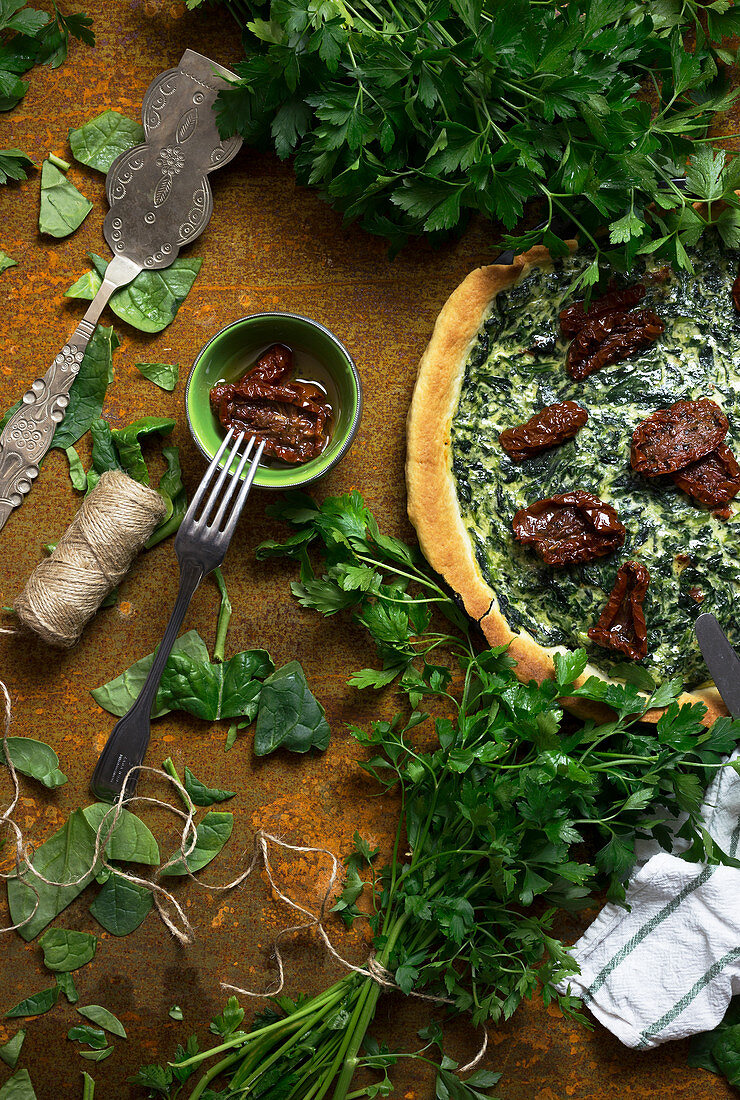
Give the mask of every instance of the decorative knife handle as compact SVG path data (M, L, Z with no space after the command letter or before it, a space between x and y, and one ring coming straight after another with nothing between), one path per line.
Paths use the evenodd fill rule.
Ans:
M39 463L50 448L57 427L64 417L69 400L69 390L80 368L85 349L96 326L83 318L68 342L56 357L44 376L35 380L23 396L19 407L12 415L0 434L0 523L4 523L11 511L20 505L39 472Z

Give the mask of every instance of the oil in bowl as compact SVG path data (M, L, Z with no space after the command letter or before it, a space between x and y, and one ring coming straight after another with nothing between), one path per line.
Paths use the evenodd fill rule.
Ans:
M261 487L286 488L306 484L324 475L345 455L356 433L362 410L361 385L357 369L348 351L331 332L317 322L294 314L270 313L253 315L232 323L215 335L197 356L189 376L186 393L186 412L193 437L206 458L214 457L228 425L274 441L253 482ZM280 440L288 445L282 454ZM289 353L289 368L284 358Z

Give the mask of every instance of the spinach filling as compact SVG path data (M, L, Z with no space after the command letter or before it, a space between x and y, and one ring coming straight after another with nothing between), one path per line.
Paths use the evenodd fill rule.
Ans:
M581 382L574 382L564 370L568 342L560 336L558 315L575 272L586 261L578 256L532 271L522 281L499 294L469 354L452 427L452 467L461 511L483 576L496 594L500 610L514 631L525 630L542 646L585 646L595 664L607 670L625 658L590 642L586 630L595 624L613 586L619 565L632 557L644 563L652 576L644 606L648 630L648 656L640 663L658 676L676 676L692 687L708 678L693 632L694 619L703 611L714 613L735 646L740 640L732 604L738 592L738 506L732 502L730 519L722 519L696 504L668 478L645 479L630 469L630 442L635 425L647 415L680 399L711 398L723 407L731 425L726 442L740 458L740 319L733 308L730 290L739 259L711 246L693 256L695 274L667 272L667 279L653 268L635 274L634 281L644 280L648 291L640 307L654 308L667 326L655 345L627 360L610 365ZM576 489L589 491L615 507L628 532L624 547L602 561L556 569L541 562L532 550L515 543L510 523L516 511L535 500ZM517 465L499 447L499 432L523 422L547 404L575 399L588 411L589 420L573 440Z

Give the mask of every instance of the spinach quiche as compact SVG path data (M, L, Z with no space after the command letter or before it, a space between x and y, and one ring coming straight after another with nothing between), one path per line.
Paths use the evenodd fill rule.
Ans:
M740 644L740 623L734 609L739 588L738 539L740 498L722 511L701 506L670 477L646 477L631 467L630 454L633 431L645 418L680 401L712 399L730 421L725 444L740 455L740 320L730 293L739 259L712 245L693 256L694 273L677 272L648 263L632 274L647 291L641 304L660 316L665 328L653 343L577 382L565 371L569 339L562 335L558 315L570 302L568 289L584 260L576 251L563 260L553 260L543 248L534 248L508 264L475 269L446 301L420 365L408 420L407 484L409 513L427 559L458 594L492 646L509 643L521 680L551 676L554 652L582 646L590 655L586 675L624 679L624 655L595 644L589 636L609 598L619 569L628 559L648 569L650 580L644 602L648 653L636 663L656 678L681 678L689 697L706 703L710 717L726 712L708 676L692 629L697 615L713 612L735 646ZM512 522L517 513L537 500L583 491L614 507L626 531L623 546L595 560L553 568L515 539ZM499 434L523 424L542 408L574 401L588 413L587 422L568 440L518 462L502 448Z

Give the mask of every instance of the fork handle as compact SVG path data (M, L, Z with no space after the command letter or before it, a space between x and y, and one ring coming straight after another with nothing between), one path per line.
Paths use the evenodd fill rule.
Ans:
M193 595L205 574L203 567L192 561L181 562L179 587L176 601L162 640L144 684L135 702L126 714L116 723L103 749L93 774L90 786L94 795L101 801L114 802L118 799L129 771L143 763L150 738L150 716L164 669ZM135 789L139 775L133 773L126 784L126 797L130 797Z

